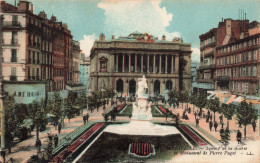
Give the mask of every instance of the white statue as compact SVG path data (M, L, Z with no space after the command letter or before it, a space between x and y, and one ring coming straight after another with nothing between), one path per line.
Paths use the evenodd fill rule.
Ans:
M137 96L139 97L146 94L148 93L146 92L148 88L147 83L147 81L144 75L143 78L139 78L138 81L138 85Z

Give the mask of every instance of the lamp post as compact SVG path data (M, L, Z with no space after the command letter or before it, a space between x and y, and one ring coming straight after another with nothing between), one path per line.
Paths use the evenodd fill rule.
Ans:
M3 100L4 100L4 91L3 87L4 89L2 82L3 78L2 73L2 63L3 59L2 42L2 36L3 38L2 31L2 27L3 21L4 19L2 15L0 15L0 86L1 90L0 95L0 103L1 119L1 150L2 160L3 158L2 162L5 162L5 156L6 152L5 145L5 116Z

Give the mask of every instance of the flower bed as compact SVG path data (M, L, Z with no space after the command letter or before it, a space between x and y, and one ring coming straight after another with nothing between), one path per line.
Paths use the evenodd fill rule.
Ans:
M161 106L159 106L160 110L164 113L166 114L167 113L165 108Z
M54 158L53 161L56 162L65 160L68 156L72 153L82 144L88 139L97 131L105 124L103 123L96 123L95 125L88 130L81 136L75 141L67 148L65 149Z
M125 105L118 105L116 108L116 112L120 112L120 110L124 108Z
M129 146L129 154L131 154L137 157L148 157L152 155L155 155L155 151L154 146L148 143L138 143L134 142L136 143L131 143Z
M187 127L184 125L179 125L180 128L187 134L200 146L201 146L207 145L208 144L199 137L192 131Z

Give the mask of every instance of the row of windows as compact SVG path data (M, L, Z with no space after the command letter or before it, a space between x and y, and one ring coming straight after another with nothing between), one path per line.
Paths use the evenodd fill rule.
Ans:
M29 50L28 51L28 64L40 64L40 53L38 52L33 51Z
M201 41L201 47L205 46L211 43L216 41L215 36L212 37L205 40Z
M245 93L249 93L249 84L244 82L234 82L230 83L230 84L232 92Z
M230 56L222 57L217 59L217 65L226 65L240 63L244 63L252 61L257 61L257 52L259 51L255 50L254 51L250 51L246 53L240 54L235 54ZM253 53L253 57L252 55Z
M222 54L228 52L226 53L231 52L245 48L253 46L258 44L258 42L259 38L255 38L253 39L252 39L246 42L237 44L222 48L218 50L217 49L217 54Z
M37 79L39 80L40 74L40 69L38 68L28 68L28 74L27 72L28 79L38 80Z
M256 66L247 66L245 67L240 67L232 68L218 69L217 72L217 77L220 76L228 76L232 78L247 77L256 77L257 75Z

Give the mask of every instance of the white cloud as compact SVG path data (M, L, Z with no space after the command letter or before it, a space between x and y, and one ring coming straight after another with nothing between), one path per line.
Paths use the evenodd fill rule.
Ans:
M200 62L200 49L198 48L192 48L192 52L193 51L191 56L191 60L194 62Z
M127 1L121 0L103 0L98 3L98 7L105 10L105 19L104 26L105 24L105 29L104 33L113 34L117 36L126 36L134 31L138 31L143 33L146 32L155 36L161 39L162 35L166 35L166 40L172 40L173 37L180 37L180 32L170 32L165 29L172 23L173 14L168 12L166 8L160 6L161 0L155 0L151 1L145 0L131 0Z
M95 34L91 34L93 35L84 35L83 40L80 40L80 47L83 52L84 54L85 52L85 56L89 56L90 55L90 51L96 38Z

